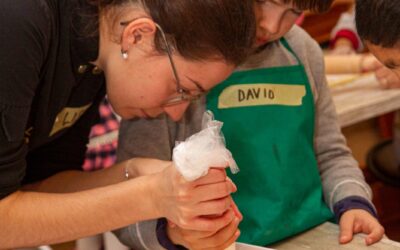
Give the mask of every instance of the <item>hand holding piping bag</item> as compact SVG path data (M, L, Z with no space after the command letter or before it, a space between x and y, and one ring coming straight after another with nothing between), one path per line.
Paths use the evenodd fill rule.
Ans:
M227 189L231 184L236 192L236 187L226 175L224 169L229 165L232 173L237 173L239 169L230 152L225 146L225 142L221 132L222 122L214 120L212 112L205 112L202 124L202 130L198 133L193 135L183 142L178 143L173 152L173 162L186 181L198 181L203 178L206 178L209 171L220 171L225 175L227 182ZM200 217L209 220L223 216L231 218L227 225L217 230L207 231L202 232L184 229L176 226L174 222L169 222L168 233L169 237L175 244L179 244L191 249L215 248L216 249L235 249L235 240L239 237L240 233L237 228L242 216L230 196L225 199L220 199L215 202L221 202L221 205L226 207L225 213L216 215L205 215ZM217 185L216 183L206 185Z

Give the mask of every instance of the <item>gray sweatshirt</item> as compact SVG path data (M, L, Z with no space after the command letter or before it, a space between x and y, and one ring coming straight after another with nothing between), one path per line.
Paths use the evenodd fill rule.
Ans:
M310 82L314 98L315 108L315 131L314 146L323 188L325 201L332 211L333 205L347 197L358 196L370 201L372 197L370 187L366 184L363 175L349 149L339 127L335 109L325 77L322 52L318 44L303 30L296 25L286 34L285 38L304 66ZM205 108L204 99L191 105L182 120L177 123L170 120L164 114L159 118L150 120L140 119L122 121L120 129L119 148L117 153L118 161L122 161L135 157L147 157L165 160L170 160L175 141L182 141L192 134L199 131L201 126L201 119ZM117 236L125 244L137 250L142 249L154 250L164 249L158 242L156 234L156 220L138 223L116 231ZM238 70L293 65L297 64L296 58L281 44L277 42L270 44L265 50L250 57Z

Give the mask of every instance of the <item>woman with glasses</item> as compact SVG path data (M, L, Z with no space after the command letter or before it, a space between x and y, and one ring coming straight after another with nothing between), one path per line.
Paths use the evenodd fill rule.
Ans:
M342 244L350 242L356 233L365 233L365 244L370 245L382 239L384 231L376 217L376 212L371 200L371 191L350 151L340 130L324 72L323 57L320 47L305 31L294 24L303 10L325 11L331 6L332 0L315 1L305 0L255 0L254 7L257 24L257 34L254 43L255 50L228 79L211 90L206 97L191 106L181 121L175 122L165 117L155 120L122 120L117 160L123 160L133 156L154 157L164 160L170 160L175 141L182 141L200 130L202 117L205 109L212 110L216 119L224 123L222 129L226 143L240 169L239 173L230 176L237 187L237 192L231 196L241 213L239 242L265 246L295 235L335 218L339 224L338 242ZM135 249L179 249L183 246L189 249L211 249L222 242L227 232L223 230L206 232L184 229L162 218L158 220L143 221L117 231L121 241ZM232 223L224 229L231 233L237 223ZM138 130L143 133L133 135ZM157 228L156 234L151 228Z
M245 58L254 36L254 19L251 1L235 0L211 0L207 1L189 0L3 0L0 4L0 221L0 248L18 248L67 241L106 231L147 219L165 217L184 228L199 230L219 230L235 219L230 207L230 193L236 190L223 171L212 171L206 176L193 183L185 182L170 163L151 159L132 159L104 170L88 173L81 172L90 126L96 122L98 106L106 92L114 111L125 119L139 117L152 118L165 113L174 120L179 120L189 103L227 77L239 62ZM160 173L132 179L151 166L168 166ZM224 215L214 219L198 217L206 213Z

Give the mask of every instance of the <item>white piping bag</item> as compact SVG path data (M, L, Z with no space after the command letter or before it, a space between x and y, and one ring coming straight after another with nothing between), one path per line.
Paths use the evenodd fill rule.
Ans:
M178 170L187 181L193 181L207 174L210 167L216 167L221 166L225 167L227 162L229 164L231 172L235 174L239 171L239 169L231 153L226 147L224 138L221 130L223 123L214 119L213 115L211 111L206 111L203 116L202 125L202 130L186 139L184 142L177 142L175 147L173 150L173 155L172 157L174 164Z
M239 170L238 166L233 158L231 153L226 147L224 138L221 130L223 123L214 119L214 117L211 111L206 111L203 116L202 123L202 130L186 139L184 142L177 142L175 147L173 150L173 154L172 159L177 169L187 181L193 181L207 174L210 167L225 167L228 162L228 164L232 173L236 174ZM236 250L235 242L225 250Z

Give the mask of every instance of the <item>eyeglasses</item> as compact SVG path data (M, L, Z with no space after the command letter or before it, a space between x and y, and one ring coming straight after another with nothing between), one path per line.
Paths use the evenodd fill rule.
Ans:
M185 102L193 102L204 96L207 92L197 84L196 85L199 89L199 93L192 94L189 90L182 88L180 81L172 55L171 49L166 37L165 33L162 28L159 24L155 23L156 28L157 27L161 34L170 63L176 83L176 89L177 95L171 97L166 100L162 103L162 107L167 107L181 104ZM134 19L129 21L121 22L120 25L125 26L137 19Z

